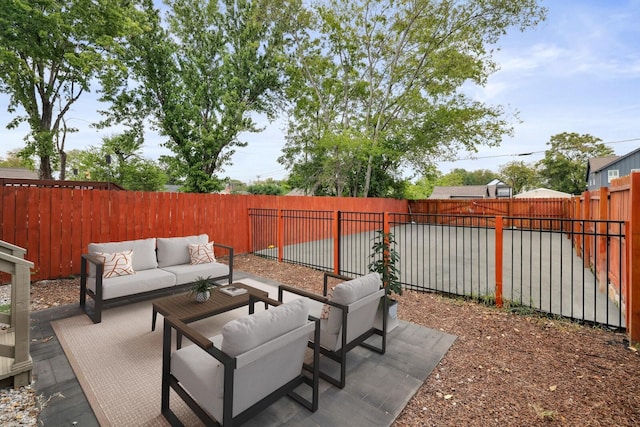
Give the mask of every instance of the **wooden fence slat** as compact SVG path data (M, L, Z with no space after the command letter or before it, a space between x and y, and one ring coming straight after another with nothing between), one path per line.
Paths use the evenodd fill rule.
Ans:
M73 211L72 210L71 247L71 255L68 275L72 274L77 265L80 261L83 250L83 222L82 218L83 214L83 194L81 189L72 189L71 194L72 200L71 204Z
M40 205L40 193L36 191L30 191L28 195L28 211L27 215L28 219L27 226L27 238L28 242L26 248L31 248L31 251L27 251L26 258L34 263L34 267L32 271L34 280L37 276L36 272L40 269L40 258L41 254L39 250L35 249L39 247L41 228Z
M61 222L60 235L60 273L61 277L66 277L72 274L72 263L73 259L72 254L72 247L73 243L72 239L73 221L73 209L72 195L73 189L64 188L60 193L59 204Z

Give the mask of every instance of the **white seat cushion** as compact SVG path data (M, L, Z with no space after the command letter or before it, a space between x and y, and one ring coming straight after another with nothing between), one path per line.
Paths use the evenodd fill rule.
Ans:
M175 286L176 280L176 275L161 269L154 268L146 270L138 271L134 275L122 276L118 276L102 279L103 289L103 300L142 293L143 292ZM87 287L95 292L95 277L87 277Z
M163 270L171 273L176 276L176 285L178 285L193 282L199 277L218 277L228 275L229 271L229 266L221 263L207 263L205 264L197 264L193 265L189 264L183 265L174 265L161 268Z

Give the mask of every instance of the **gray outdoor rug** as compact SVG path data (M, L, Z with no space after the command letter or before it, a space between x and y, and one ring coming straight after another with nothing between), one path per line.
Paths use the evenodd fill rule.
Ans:
M144 302L105 310L101 324L94 324L84 315L53 322L54 330L100 424L106 426L136 425L141 426L169 425L160 414L160 398L162 326L151 332L151 302ZM388 334L387 353L383 356L360 347L349 352L347 370L347 386L341 390L321 380L319 408L315 414L287 398L283 398L244 425L261 426L315 426L339 425L362 426L386 426L392 423L446 353L455 340L455 336L409 323L400 321L400 325ZM226 322L246 313L244 308L193 323L206 336L215 335ZM200 425L199 421L176 395L172 393L171 408L186 425ZM272 297L277 296L277 288L249 279L242 279L243 282L269 291Z

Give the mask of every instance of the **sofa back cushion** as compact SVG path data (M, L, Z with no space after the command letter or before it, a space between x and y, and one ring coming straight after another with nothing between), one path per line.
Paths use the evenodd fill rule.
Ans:
M108 253L119 253L129 251L133 251L131 256L132 260L132 266L134 271L138 271L150 269L159 267L156 257L156 238L150 238L148 239L142 239L117 242L97 243L89 243L88 248L88 253L93 254L97 252ZM90 277L95 277L95 267L90 263Z
M191 260L188 247L189 244L203 244L208 243L209 239L208 234L200 234L202 235L197 235L181 237L163 238L157 238L157 261L160 268L169 266L185 264L190 264Z
M309 310L308 302L303 298L299 298L276 307L228 322L222 329L222 341L221 350L231 357L235 357L303 325L307 322Z

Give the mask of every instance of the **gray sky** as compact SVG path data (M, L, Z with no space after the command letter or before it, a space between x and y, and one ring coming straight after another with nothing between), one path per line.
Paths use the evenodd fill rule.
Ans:
M439 163L439 169L445 173L454 168L497 170L499 166L513 160L540 161L550 136L564 132L575 132L599 137L620 156L640 147L640 0L556 0L542 2L549 10L548 19L533 30L523 33L513 31L499 42L500 51L494 55L501 69L491 76L486 87L468 89L475 99L491 104L501 104L509 111L518 111L521 123L514 123L514 136L506 138L499 148L481 148L476 160L462 160L469 157L468 153L459 153L459 161ZM288 173L277 162L284 144L284 119L270 124L264 119L258 119L259 126L266 128L262 133L246 135L247 147L238 149L232 160L234 164L226 169L225 176L248 182L264 178L284 179ZM84 94L67 115L68 124L79 128L80 132L68 135L66 150L81 149L100 145L102 137L118 133L118 129L97 130L88 126L99 118L97 110L102 108L91 94ZM23 137L29 132L26 125L12 131L5 128L11 117L6 111L8 97L0 94L0 157L4 157L7 151L23 147ZM143 155L154 159L169 152L160 146L164 139L153 133L147 133ZM534 153L527 156L516 156L523 153Z

